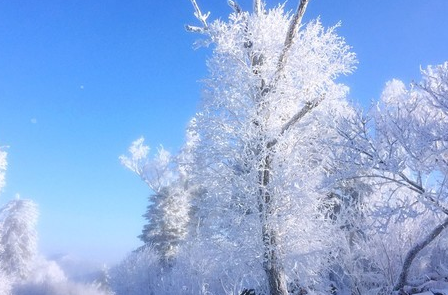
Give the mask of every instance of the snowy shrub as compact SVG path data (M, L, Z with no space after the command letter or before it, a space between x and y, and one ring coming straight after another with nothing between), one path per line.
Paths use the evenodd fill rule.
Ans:
M264 284L263 273L254 274L250 266L240 265L237 260L214 256L212 251L205 249L183 247L171 267L166 267L160 261L155 250L150 247L146 247L132 253L121 263L110 271L110 287L118 295L137 295L156 294L160 295L177 294L181 295L198 294L239 294L246 289L256 288L261 291Z
M145 247L138 251L132 253L119 264L110 271L111 281L111 288L119 295L137 295L152 294L154 286L158 284L157 279L158 273L160 273L157 254L149 247Z
M13 290L13 295L113 295L113 293L106 291L100 289L97 285L93 284L85 284L67 281L53 282L50 281L40 282L41 283L32 282L24 283L16 285Z
M105 285L98 283L84 283L72 281L64 275L64 272L56 262L46 260L40 257L33 266L30 274L26 280L17 282L13 287L13 295L112 295L113 293L108 291Z
M54 261L49 261L41 257L39 257L36 261L29 276L26 281L29 283L38 284L45 283L49 283L47 282L53 283L66 282L67 278L63 271L58 264Z

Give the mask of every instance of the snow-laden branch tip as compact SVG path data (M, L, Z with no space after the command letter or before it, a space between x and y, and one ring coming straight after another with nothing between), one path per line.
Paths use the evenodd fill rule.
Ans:
M205 14L202 13L196 1L197 0L190 0L195 10L194 14L197 19L202 23L203 27L203 28L205 31L208 27L207 20L210 14L210 12L208 12Z
M279 58L277 72L278 77L285 65L286 60L288 52L292 45L295 37L301 25L302 19L307 7L309 0L300 0L296 11L290 23L282 52Z
M262 1L260 0L254 0L253 3L253 11L255 15L260 15L262 11Z
M143 172L142 170L145 165L149 162L148 156L150 149L148 146L144 145L144 139L145 138L141 137L134 141L131 145L128 150L130 154L130 157L123 155L119 157L120 162L127 168L134 172L140 176Z
M242 10L238 3L236 1L232 0L228 0L228 4L234 11L234 12L238 14L242 12Z
M205 29L200 27L189 25L185 25L185 29L189 32L198 33L202 33L200 34L204 33Z
M174 176L174 172L171 170L172 160L171 154L162 147L159 148L153 159L149 159L148 155L149 155L150 148L144 144L144 138L142 137L132 143L129 149L130 156L123 155L118 158L125 167L134 172L156 193L159 193L163 188L168 186L173 180Z

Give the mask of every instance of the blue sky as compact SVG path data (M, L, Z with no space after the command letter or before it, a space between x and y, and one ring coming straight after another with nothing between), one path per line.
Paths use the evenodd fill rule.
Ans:
M31 198L39 204L41 214L39 224L40 251L45 254L66 253L85 259L116 261L141 244L136 236L140 234L149 191L139 179L120 165L118 158L137 137L143 136L154 149L160 144L174 153L182 144L186 123L194 114L200 101L200 80L206 76L205 59L211 54L209 49L193 50L192 43L201 36L185 32L184 24L197 24L189 0L175 1L136 0L122 1L54 0L30 1L0 1L0 146L8 146L7 186L0 198L1 205L18 193L24 198ZM324 25L332 25L341 20L343 26L337 30L353 48L359 59L358 71L342 80L351 87L350 99L364 106L378 97L386 81L396 77L408 82L420 79L419 67L448 61L448 1L444 0L311 0L304 20L320 17ZM224 18L230 11L225 0L198 0L203 11L211 10L211 19ZM251 0L239 0L242 8L250 8ZM295 8L296 1L290 0L286 7ZM267 1L268 7L276 6L277 1Z

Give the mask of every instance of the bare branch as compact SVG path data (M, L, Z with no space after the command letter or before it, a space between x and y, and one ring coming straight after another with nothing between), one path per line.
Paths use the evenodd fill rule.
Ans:
M236 1L232 0L228 0L228 4L234 11L234 12L238 14L242 12L242 10L238 3Z

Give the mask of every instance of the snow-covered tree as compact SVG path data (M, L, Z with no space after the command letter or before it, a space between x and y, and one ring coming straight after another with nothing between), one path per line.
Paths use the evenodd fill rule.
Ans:
M1 193L3 188L5 185L5 174L7 167L7 153L1 150L0 151L0 193ZM2 250L3 249L1 243L0 245L0 254Z
M2 294L9 295L11 290L11 278L3 271L1 267L0 267L0 294ZM1 150L0 151L0 192L1 194L3 188L5 185L5 174L7 166L7 161L6 159L7 153ZM0 243L0 253L2 253L4 248ZM1 232L1 226L0 228L0 234ZM0 266L1 266L1 262L0 261Z
M395 231L395 235L407 234L406 241L413 241L403 252L400 268L391 273L395 290L401 290L410 283L409 276L416 259L432 241L439 237L448 224L448 123L448 63L436 66L431 66L422 72L423 78L422 83L414 83L408 89L402 81L394 80L388 83L377 106L373 109L370 117L357 115L349 119L339 131L345 139L346 150L336 155L340 165L346 167L346 178L362 178L370 182L380 194L375 205L376 221L380 221L384 232L391 228L401 224L401 232ZM418 230L410 231L407 223L412 222L420 225Z
M328 260L326 254L330 252L329 223L321 208L327 192L321 189L328 152L320 142L321 137L333 138L337 135L333 128L341 116L350 110L345 98L348 88L334 81L338 76L351 73L354 68L355 56L341 37L335 33L336 27L325 29L318 19L302 26L301 20L308 4L307 0L300 0L294 14L284 12L283 5L267 10L263 1L254 0L253 12L242 11L236 1L228 1L234 11L227 21L219 20L209 23L207 19L209 14L202 14L195 0L191 0L201 27L186 26L188 30L206 35L204 43L214 45L212 57L208 60L209 76L205 83L203 105L192 126L199 138L195 151L195 181L205 187L205 193L197 201L200 236L202 243L208 243L218 257L231 257L234 264L251 266L254 274L261 267L269 294L287 294L287 275L290 283L299 281L297 288L311 286Z
M0 256L0 269L9 275L19 278L25 278L28 274L37 250L37 239L36 226L38 214L37 206L33 201L24 199L14 199L6 204L0 211L0 243L1 247Z
M192 190L186 179L185 170L181 165L177 165L169 152L161 148L152 160L148 159L149 147L144 145L144 139L140 138L132 143L129 149L130 157L122 156L120 158L123 165L137 174L149 187L153 193L149 198L149 204L144 217L148 221L139 237L145 244L145 246L151 246L160 254L162 262L168 262L174 257L178 250L179 245L187 236L190 217L190 205L189 201Z

